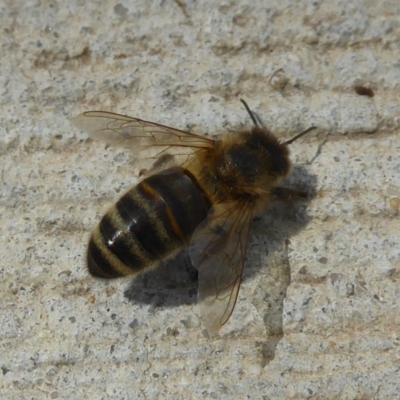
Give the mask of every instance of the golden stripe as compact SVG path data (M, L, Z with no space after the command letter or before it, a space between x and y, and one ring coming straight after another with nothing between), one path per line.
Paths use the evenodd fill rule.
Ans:
M173 230L176 235L182 239L183 239L183 235L182 231L179 226L176 219L168 206L166 206L167 217L171 223Z
M142 248L137 241L136 237L129 231L125 221L123 219L115 206L113 206L107 213L113 226L117 228L115 232L120 231L124 237L120 238L126 245L129 249L131 253L137 256L143 263L143 268L147 265L151 264L151 258L147 257L147 253ZM130 267L131 270L136 271L135 267Z
M104 239L101 233L98 225L95 229L92 234L92 239L94 243L103 255L104 259L108 262L111 267L121 275L125 276L133 274L133 270L128 267L113 254L104 242Z

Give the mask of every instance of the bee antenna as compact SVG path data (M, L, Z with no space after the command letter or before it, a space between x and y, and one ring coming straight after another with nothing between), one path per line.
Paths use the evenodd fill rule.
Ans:
M242 99L239 100L241 101L253 122L256 127L259 127L259 124L255 117L253 113L250 109L247 103Z
M317 128L318 127L313 126L309 128L308 128L305 130L294 136L294 137L283 143L284 145L288 145L292 143L298 139L299 138L303 136L313 130Z

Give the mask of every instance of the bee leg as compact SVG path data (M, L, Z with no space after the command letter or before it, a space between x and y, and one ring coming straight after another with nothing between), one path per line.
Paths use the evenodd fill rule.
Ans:
M307 199L308 197L307 193L306 192L295 189L279 187L275 187L277 188L274 188L272 193L276 199L281 201L290 202L296 201L300 199Z
M159 157L153 164L150 169L144 169L140 170L139 175L140 176L148 176L160 171L164 169L166 169L167 165L171 163L174 159L174 156L170 154L166 153Z

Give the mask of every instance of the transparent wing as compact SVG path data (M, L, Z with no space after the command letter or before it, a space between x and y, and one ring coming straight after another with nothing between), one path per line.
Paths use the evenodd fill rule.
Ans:
M251 204L245 203L232 204L214 205L205 221L195 230L190 248L190 256L193 264L199 271L199 285L198 294L202 321L209 332L215 332L223 326L229 319L235 306L241 282L244 262L253 215L253 208Z
M109 141L128 142L130 147L134 146L147 147L151 146L170 147L174 146L195 148L208 148L213 146L214 141L210 139L194 134L155 123L114 113L101 111L91 111L80 114L72 120L76 127L89 133L94 138L100 138Z

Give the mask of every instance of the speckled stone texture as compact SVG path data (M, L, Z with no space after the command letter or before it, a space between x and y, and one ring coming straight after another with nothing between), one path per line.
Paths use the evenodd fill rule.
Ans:
M0 398L10 399L395 399L400 394L400 220L400 126L399 7L397 1L235 1L227 2L179 0L171 1L0 1L0 172L1 249L0 256ZM200 324L196 300L197 282L186 254L141 278L104 282L89 277L85 265L85 248L91 230L111 204L139 178L139 171L147 166L135 150L94 141L71 125L71 118L81 112L94 109L113 111L200 133L219 134L252 124L238 99L245 98L267 126L283 139L315 124L319 129L290 146L295 167L288 184L309 191L310 200L294 204L277 204L254 224L239 300L232 318L217 336L210 336ZM374 97L357 95L357 85L372 89Z

